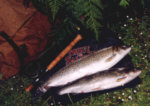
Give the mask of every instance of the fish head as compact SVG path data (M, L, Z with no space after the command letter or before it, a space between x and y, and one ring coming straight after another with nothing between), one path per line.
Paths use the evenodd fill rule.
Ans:
M117 77L116 82L119 82L123 84L121 85L123 85L131 81L137 77L141 74L141 70L137 69L129 69L123 68L119 70L118 70L115 72L117 76L116 79Z
M118 62L118 60L120 60L127 55L130 52L131 49L131 47L127 47L127 46L112 46L112 48L111 51L108 52L108 53L105 54L109 54L109 57L108 58L106 58L106 62L112 62L112 59L114 61L114 64L116 64L116 62ZM107 56L108 56L108 55Z
M124 45L122 46L114 46L113 48L113 52L114 54L118 54L124 57L126 55L131 51L131 47L129 47Z
M130 70L130 71L126 73L126 76L129 78L127 79L131 79L131 80L137 77L141 74L141 70L137 69L134 69Z

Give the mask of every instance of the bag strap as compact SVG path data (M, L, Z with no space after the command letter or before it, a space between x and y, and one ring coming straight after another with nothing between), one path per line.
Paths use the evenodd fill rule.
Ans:
M22 75L22 68L24 64L24 59L20 49L17 45L11 38L11 37L6 34L6 33L2 31L1 33L0 31L0 36L1 36L10 44L17 54L20 61L20 72Z

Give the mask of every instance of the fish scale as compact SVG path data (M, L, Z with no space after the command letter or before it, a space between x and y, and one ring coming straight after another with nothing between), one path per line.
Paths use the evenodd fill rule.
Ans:
M53 87L62 86L72 82L83 77L96 73L102 71L106 70L110 68L116 64L117 63L130 52L131 48L132 47L120 46L110 46L112 47L105 48L97 51L92 54L86 56L80 59L65 67L61 69L57 72L48 78L48 80L42 84L42 85L38 87L38 90L44 93L45 92L50 88Z

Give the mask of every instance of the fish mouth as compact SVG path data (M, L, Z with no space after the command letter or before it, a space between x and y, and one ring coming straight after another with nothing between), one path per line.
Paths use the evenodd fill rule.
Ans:
M135 69L134 72L138 77L140 75L142 71L139 69Z
M121 48L125 50L129 48L131 48L131 46L122 45Z
M118 52L119 54L124 56L128 54L131 50L131 47L129 46L122 45L124 46L120 46L118 50ZM115 52L117 52L116 50Z
M131 47L129 46L124 46L126 45L122 46L121 45L121 49L126 53L124 54L128 54L131 50ZM122 52L122 51L121 50L121 52Z
M131 46L127 46L123 45L121 48L124 50L127 50L125 51L130 52L131 48Z

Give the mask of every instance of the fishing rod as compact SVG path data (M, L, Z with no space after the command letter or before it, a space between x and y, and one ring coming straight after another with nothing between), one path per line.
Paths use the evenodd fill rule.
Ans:
M60 54L58 54L58 55L47 67L45 71L47 72L51 70L65 55L74 47L76 43L78 43L82 38L83 40L84 35L83 37L83 34L86 35L90 33L89 31L85 29L85 27L81 22L81 21L72 16L74 15L68 11L64 8L63 10L65 11L66 17L70 17L71 20L75 23L76 23L77 27L76 28L78 33L77 34L73 41L63 50L62 50ZM28 92L35 86L32 84L28 86L25 90L27 92Z
M46 71L47 72L51 70L52 70L53 67L66 55L75 45L76 44L82 39L82 35L81 34L77 34L73 41L63 50L59 53L57 57L47 66ZM31 84L24 90L27 92L29 92L34 86L35 85Z

